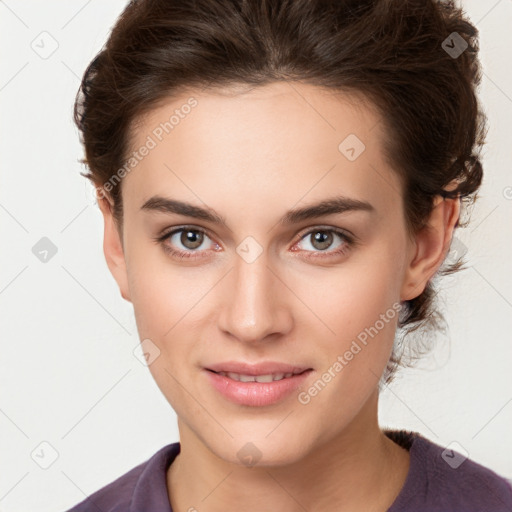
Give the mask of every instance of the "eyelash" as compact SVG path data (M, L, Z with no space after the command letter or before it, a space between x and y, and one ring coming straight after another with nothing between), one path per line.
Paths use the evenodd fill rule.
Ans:
M340 248L329 252L325 251L305 251L313 254L305 257L312 259L321 258L331 258L338 255L344 255L352 248L356 245L356 240L341 229L317 227L304 233L294 245L298 243L309 236L318 232L330 233L334 233L340 237L344 243ZM206 230L192 226L180 226L154 238L155 241L162 245L165 251L172 256L179 259L184 260L196 259L202 257L195 255L203 251L182 251L173 249L164 242L169 239L175 234L186 231L191 231L205 235L211 239L211 238Z

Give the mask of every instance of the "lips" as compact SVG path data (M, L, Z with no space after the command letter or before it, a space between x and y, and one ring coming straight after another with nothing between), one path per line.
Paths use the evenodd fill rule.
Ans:
M314 369L301 365L293 365L276 362L266 362L254 364L231 361L222 363L209 365L203 369L208 382L222 395L230 401L239 405L252 406L265 406L274 404L283 400L296 390L308 379Z

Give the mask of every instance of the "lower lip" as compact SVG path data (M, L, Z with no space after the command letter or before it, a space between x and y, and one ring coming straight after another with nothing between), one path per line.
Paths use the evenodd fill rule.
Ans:
M224 397L237 404L251 406L264 406L273 404L285 398L298 388L309 376L312 370L308 370L302 373L276 381L262 383L258 382L240 382L225 376L220 375L210 370L205 370L210 381L214 388L221 393Z

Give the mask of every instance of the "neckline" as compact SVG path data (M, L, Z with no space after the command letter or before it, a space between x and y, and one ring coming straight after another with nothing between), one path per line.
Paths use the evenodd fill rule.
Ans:
M386 512L394 512L410 499L410 492L414 484L420 475L421 465L417 463L420 456L422 442L422 435L416 432L403 429L389 429L387 428L382 430L386 436L394 442L409 452L410 456L410 462L409 469L403 484L395 499ZM161 457L158 464L160 471L160 478L162 495L158 501L165 499L167 504L164 512L173 512L171 506L168 495L167 482L167 471L181 450L181 445L179 441L166 446L161 449Z
M396 512L404 510L410 500L427 485L425 458L425 451L428 447L429 443L427 439L417 432L404 429L383 429L384 434L394 442L408 451L410 455L410 460L409 469L403 484L394 500L385 512Z

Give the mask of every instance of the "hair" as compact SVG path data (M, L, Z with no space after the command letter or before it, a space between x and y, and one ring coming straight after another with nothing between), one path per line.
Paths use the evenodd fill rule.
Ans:
M126 162L131 148L133 129L142 116L163 102L194 88L216 90L237 86L257 87L277 81L297 81L364 98L377 109L384 125L383 154L398 175L403 186L404 214L407 232L411 237L426 225L436 196L460 200L462 207L474 204L482 179L481 148L485 141L487 125L475 91L481 80L477 29L453 1L415 0L140 0L130 2L119 17L106 43L86 69L74 104L74 120L79 129L89 173L84 174L110 202L118 230L123 220L122 181L105 193L103 187ZM403 338L395 340L383 381L390 383L398 366L409 366L433 345L426 337L423 345L404 344L405 336L417 330L422 334L445 329L446 322L435 301L435 279L460 270L466 262L460 257L455 261L447 258L420 295L402 303L398 323ZM459 217L455 227L466 226ZM403 357L406 350L411 352L406 362Z

